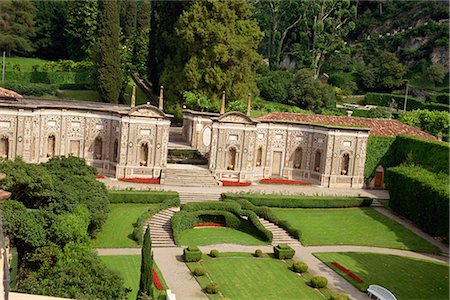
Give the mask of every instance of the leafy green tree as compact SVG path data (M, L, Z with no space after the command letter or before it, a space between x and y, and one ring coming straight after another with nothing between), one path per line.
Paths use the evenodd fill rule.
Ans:
M294 78L294 74L289 71L276 71L268 73L266 76L260 76L257 80L257 85L260 91L260 95L265 99L271 101L282 103L288 103L288 90L289 86Z
M22 0L2 0L0 3L0 49L5 50L8 56L13 52L21 54L24 53L31 53L34 49L31 39L35 33L35 16L36 10L34 6L30 1Z
M367 116L370 118L385 118L389 119L392 117L392 113L390 109L386 107L376 107L378 108L373 108L369 110Z
M123 299L126 295L126 291L123 286L123 282L119 275L109 270L89 247L87 244L69 243L60 251L52 244L42 249L37 249L31 260L39 264L28 270L28 276L22 280L17 287L18 291L33 294L49 295L67 298L84 300L97 299Z
M60 245L65 245L70 242L74 242L79 243L87 242L89 238L88 233L88 228L90 221L90 214L88 208L84 205L80 204L75 207L72 212L58 215L56 215L53 221L50 226L50 230L49 230L52 235L52 240Z
M6 200L4 204L0 207L3 213L4 226L6 233L14 237L16 245L20 253L22 254L28 250L45 245L47 236L42 216L37 210L29 210L21 203L15 200Z
M79 0L75 1L70 1L63 4L67 6L67 14L64 35L67 41L67 49L70 59L78 61L92 59L96 45L97 30L98 28L97 21L99 17L99 2L95 0Z
M51 1L47 0L43 1L31 1L36 8L36 22L35 24L36 34L32 39L34 45L36 49L36 55L40 57L44 57L52 59L58 59L67 58L68 56L66 44L66 40L64 33L66 26L67 11L68 3L63 1Z
M415 110L400 114L400 121L408 125L413 126L432 134L436 136L441 135L441 136L447 134L450 126L450 114L445 111L416 110Z
M289 102L293 105L295 105L303 109L308 109L319 113L322 109L335 107L335 102L336 100L334 91L332 87L326 84L321 83L320 80L314 78L314 71L309 69L300 69L297 73L289 88Z
M193 110L204 111L214 112L218 112L219 109L217 101L213 101L209 99L205 96L199 93L195 93L190 91L187 91L183 92L184 103L186 107Z
M119 2L120 8L120 25L122 33L121 36L122 40L122 44L130 48L132 53L132 50L134 41L134 37L136 29L137 15L137 4L136 0L124 0Z
M36 208L49 202L54 190L54 186L52 178L45 168L41 165L29 164L25 163L22 159L18 158L13 161L0 161L0 171L7 174L6 178L0 182L0 186L2 189L10 191L12 194L11 198L23 203L27 208Z
M257 88L254 81L254 69L260 61L260 56L256 53L256 48L262 36L257 23L249 18L251 13L251 7L245 0L231 1L203 1L197 0L178 18L175 28L176 55L165 61L165 68L160 80L163 86L166 82L166 93L168 100L180 102L181 98L181 91L190 90L200 93L212 99L217 99L225 89L229 100L245 98L248 92L257 95Z
M137 21L135 39L134 45L132 62L140 76L143 78L147 78L147 66L149 47L150 16L150 0L144 0L139 3L138 8Z
M445 76L446 72L445 67L440 64L433 64L427 68L423 73L423 75L426 79L429 82L433 84L440 83L442 82Z
M117 1L99 0L99 14L97 45L96 61L97 69L97 85L101 99L105 102L118 103L120 93L122 84L122 78L120 62L119 47L119 14Z
M152 296L152 290L153 278L152 274L153 264L153 255L151 249L151 243L150 230L148 226L147 228L144 237L142 250L142 254L141 271L138 295L138 299L144 295L148 296Z

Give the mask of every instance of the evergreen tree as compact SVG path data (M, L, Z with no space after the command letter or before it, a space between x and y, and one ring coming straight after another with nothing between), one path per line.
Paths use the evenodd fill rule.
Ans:
M99 16L99 2L95 0L77 0L73 1L70 1L64 4L68 6L67 16L64 35L67 40L67 51L71 60L88 60L92 59L92 55L94 50L97 33L97 20Z
M150 17L150 0L145 0L140 2L138 8L138 9L135 40L134 45L132 62L140 76L145 78L147 74L147 65L149 46Z
M137 5L136 0L122 0L120 3L120 26L122 30L122 45L126 46L132 50L130 50L132 53L133 43L134 39L133 38L136 30L137 14Z
M149 296L151 297L152 293L152 287L153 279L152 275L153 263L153 255L151 249L151 243L150 230L148 226L144 235L143 245L141 255L141 268L140 281L138 295L138 299L141 299L142 297Z
M114 103L118 103L122 80L121 72L119 48L119 14L117 1L103 0L99 0L99 16L96 60L97 72L97 84L98 90L103 101Z
M22 0L0 0L0 49L6 51L7 55L11 55L12 52L21 53L31 53L34 49L31 40L35 33L35 16L36 10L31 2Z
M254 95L259 94L254 79L254 69L262 58L257 54L256 49L262 37L262 34L256 22L250 19L252 7L248 2L243 0L231 1L216 1L212 0L204 1L197 0L180 16L176 24L173 45L176 50L176 54L165 62L165 67L159 83L167 86L166 93L168 101L180 101L182 92L187 90L191 90L202 94L211 99L218 99L224 89L231 100L243 99L250 92Z

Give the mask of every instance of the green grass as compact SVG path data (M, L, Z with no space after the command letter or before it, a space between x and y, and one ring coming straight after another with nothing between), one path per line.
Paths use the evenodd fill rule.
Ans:
M115 271L123 278L125 287L132 290L128 295L127 299L135 300L139 289L141 259L141 255L126 255L124 256L99 256L102 261L106 264L108 268ZM159 278L165 289L167 289L167 285L157 265L155 263L154 266ZM158 293L155 288L155 297Z
M359 245L391 248L416 251L421 252L430 252L435 253L439 252L438 248L413 233L398 223L379 213L371 208L339 208L337 209L271 209L277 217L288 222L302 233L301 242L305 245Z
M219 285L220 290L226 298L243 300L250 299L265 299L269 300L276 299L325 299L323 295L307 285L306 282L310 277L304 278L289 270L286 262L268 257L267 255L262 258L255 258L249 253L221 253L220 257L214 259L204 256L203 260L197 263L187 263L188 267L192 270L199 265L203 266L211 280ZM210 281L207 276L201 276L196 278L202 287L206 286ZM210 299L220 299L219 296L211 296ZM329 290L323 291L327 294Z
M370 284L378 284L390 290L399 300L426 299L428 300L449 299L449 265L398 256L366 253L315 253L314 255L324 262L339 274L364 293ZM363 283L358 283L330 264L335 261L351 271L363 280Z
M40 98L46 99L63 100L70 100L91 101L96 102L101 101L100 96L98 92L94 90L62 90L58 89L56 92L56 95L50 94L45 94L41 97L37 97ZM36 98L35 96L25 96L27 97Z
M190 229L182 232L180 241L181 245L198 246L217 244L226 244L257 245L267 245L267 242L263 241L252 235L248 233L229 228L198 228L196 229Z
M136 85L136 105L139 105L147 103L149 100L146 94ZM130 77L125 90L124 97L127 104L131 104L132 87L134 83L132 79Z
M111 210L105 223L102 228L102 231L97 235L96 239L92 240L91 244L93 248L106 248L117 247L121 248L132 247L138 247L136 241L132 240L130 236L131 236L133 229L133 225L137 220L138 217L149 209L149 208L159 204L110 204Z
M31 72L33 71L32 66L35 65L42 65L48 62L50 62L49 61L37 58L14 57L6 57L5 60L6 64L5 69L7 71L12 71L13 64L14 65L19 64L22 72ZM2 63L2 58L0 58L0 66Z

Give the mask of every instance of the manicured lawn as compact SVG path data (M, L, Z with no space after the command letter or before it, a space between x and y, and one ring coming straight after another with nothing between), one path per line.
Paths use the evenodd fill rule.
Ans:
M416 251L421 252L439 252L438 248L414 234L403 226L379 213L371 208L340 208L336 209L272 209L276 216L283 220L287 220L291 225L300 230L302 234L301 241L304 245L359 245L392 248Z
M204 267L212 281L218 284L220 290L226 298L243 300L248 299L265 299L269 300L278 299L324 299L324 296L306 284L306 279L289 270L287 264L283 261L267 257L261 258L254 258L250 253L224 253L224 255L213 259L206 256L200 263L188 263L188 267L192 270L199 265ZM206 276L196 277L202 287L206 286L209 280ZM212 296L211 299L221 299L217 296Z
M136 242L129 237L133 231L133 225L137 220L138 217L145 212L152 206L156 205L158 204L110 204L111 210L106 221L96 239L91 241L92 248L128 247L136 247L138 246Z
M181 245L197 246L217 244L226 244L257 245L267 245L268 243L259 239L251 234L229 228L197 228L184 231L181 235Z
M140 276L141 256L139 255L128 255L124 256L100 256L101 260L106 264L108 268L115 271L123 278L125 287L131 289L131 291L128 295L127 299L135 300L136 298L139 287ZM164 280L156 264L153 265L163 286L167 289L167 285ZM155 288L155 296L158 293Z
M436 263L429 261L419 260L397 256L366 253L315 253L314 255L324 262L331 268L359 289L365 292L370 284L378 284L390 290L399 300L426 299L449 299L449 265ZM363 280L363 283L358 283L346 275L330 263L335 261L351 271Z
M146 94L136 85L136 105L139 105L147 103L149 100ZM130 76L127 86L125 90L124 97L127 104L130 104L131 102L132 91L132 87L134 83Z
M13 65L19 64L22 72L31 72L33 71L32 66L37 65L42 65L50 61L36 58L15 57L6 57L5 59L6 63L5 70L8 71L12 71L12 70ZM2 58L0 58L0 66L2 62Z

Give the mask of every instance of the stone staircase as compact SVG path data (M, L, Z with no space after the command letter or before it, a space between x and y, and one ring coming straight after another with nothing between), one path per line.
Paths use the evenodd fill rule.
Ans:
M167 167L165 171L165 177L162 185L171 186L180 186L203 187L216 187L219 185L206 166L200 165L194 165L172 164L167 164Z
M382 203L376 199L373 199L371 206L372 207L384 207Z
M282 228L273 223L270 222L262 218L258 217L259 220L264 227L272 232L273 236L272 245L285 244L291 245L294 246L301 246L300 242L293 237L287 232Z
M179 196L181 204L192 202L216 201L220 200L221 194L218 192L210 192L207 191L203 192L179 192Z
M182 133L182 127L170 127L169 132L169 138L168 149L193 149L188 143L185 139Z
M147 220L144 224L144 234L148 225L150 228L150 232L152 243L152 247L176 247L173 238L171 224L171 219L174 214L180 210L178 207L176 208L171 208L161 211L154 215L151 219Z

